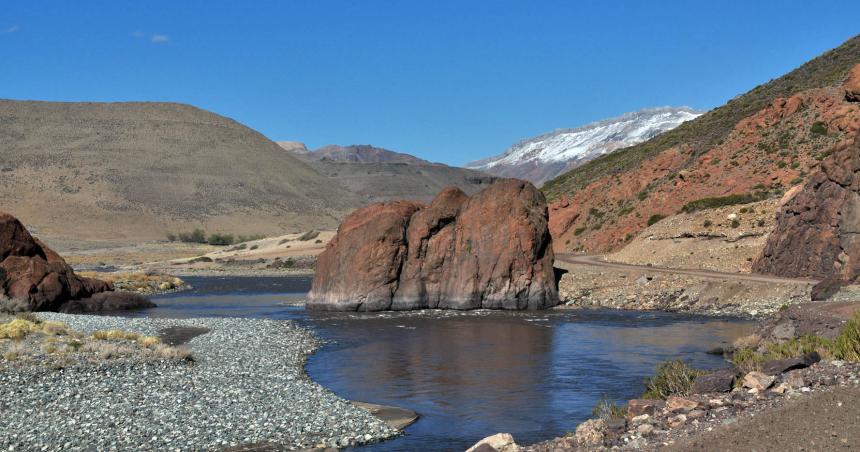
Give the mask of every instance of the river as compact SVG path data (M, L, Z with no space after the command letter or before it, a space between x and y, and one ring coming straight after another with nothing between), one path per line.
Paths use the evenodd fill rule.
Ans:
M462 450L484 437L497 432L511 432L519 444L527 444L562 435L590 416L594 403L604 397L621 402L641 394L644 380L662 360L680 358L699 368L714 368L724 365L722 358L705 352L750 332L754 326L747 321L663 313L597 310L566 310L537 312L453 311L428 311L366 314L306 312L300 304L310 286L309 277L189 277L192 290L153 298L159 307L136 313L141 316L178 318L222 316L291 319L315 331L327 343L309 359L306 368L311 378L347 399L398 406L417 411L422 417L400 438L360 449L378 451L436 450Z

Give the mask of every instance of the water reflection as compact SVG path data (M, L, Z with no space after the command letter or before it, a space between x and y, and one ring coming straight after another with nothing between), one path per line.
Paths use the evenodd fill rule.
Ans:
M531 443L566 433L590 415L591 406L603 395L621 401L637 396L642 390L642 381L662 359L681 358L702 369L724 365L721 358L705 354L706 350L750 332L750 323L657 313L637 313L614 311L573 311L526 313L433 311L370 314L309 312L293 305L304 297L310 283L310 278L236 278L216 279L190 279L196 290L157 299L159 306L143 315L175 317L204 316L232 316L292 319L310 327L330 342L308 360L307 370L312 378L345 398L410 408L423 416L402 438L369 447L374 450L461 450L487 435L502 431L512 433L519 443Z

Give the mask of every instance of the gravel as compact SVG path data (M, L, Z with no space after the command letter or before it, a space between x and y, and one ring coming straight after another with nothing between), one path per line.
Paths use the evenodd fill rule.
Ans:
M308 331L289 321L223 318L173 319L146 319L56 314L40 314L45 319L65 322L73 329L87 333L97 330L118 329L153 335L170 326L191 326L209 328L210 332L194 338L187 344L196 360L191 363L175 361L140 362L123 360L76 364L61 370L39 366L15 367L0 363L0 450L196 450L265 443L296 449L319 446L340 447L370 443L395 436L399 433L364 410L353 405L310 380L304 372L305 358L319 346L317 339Z

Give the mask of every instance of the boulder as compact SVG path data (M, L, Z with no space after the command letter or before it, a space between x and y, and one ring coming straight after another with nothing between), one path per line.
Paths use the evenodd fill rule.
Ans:
M696 394L717 393L730 392L733 388L737 373L735 369L721 369L705 375L697 377L693 382L692 393Z
M754 389L759 391L763 391L769 388L775 382L775 377L756 371L751 371L745 375L743 382L743 386L750 389Z
M658 413L666 405L665 401L648 399L632 399L628 401L628 410L627 415L628 419L643 415L648 415L652 416Z
M575 439L580 446L593 446L602 445L604 439L606 427L605 422L601 419L590 419L578 425L575 432Z
M682 397L676 396L669 396L666 400L666 409L670 412L687 412L695 409L700 405L697 401Z
M800 369L808 367L820 361L821 357L817 352L813 351L800 357L768 361L764 362L761 367L762 373L769 375L777 375L792 370Z
M845 99L850 102L860 102L860 64L853 67L849 74L848 79L844 82L843 87L845 94Z
M484 438L465 451L468 452L517 452L520 448L515 442L511 434L507 433L497 433L497 434Z
M418 309L545 309L559 303L545 197L532 184L517 180L502 180L471 197L456 188L446 188L428 205L405 201L379 203L361 209L348 216L339 227L337 234L319 257L307 307L311 309L351 311L409 310Z
M790 277L810 277L829 281L816 291L816 297L823 298L836 287L835 281L855 281L860 274L860 134L851 143L834 146L832 155L823 160L818 170L811 174L803 189L778 210L776 227L769 236L765 247L753 264L753 272Z
M56 253L30 234L18 219L6 213L0 212L0 293L22 304L23 309L31 311L56 310L66 302L90 297L99 293L113 290L112 284L103 281L77 276L69 265Z
M125 292L100 292L88 298L69 301L60 306L57 310L62 313L81 314L99 312L111 312L132 310L149 308L157 306L153 302L142 296L137 294Z

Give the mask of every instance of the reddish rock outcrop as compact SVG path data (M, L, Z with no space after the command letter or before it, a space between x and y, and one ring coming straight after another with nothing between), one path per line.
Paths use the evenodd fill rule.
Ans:
M856 102L860 101L860 64L853 66L848 78L843 85L843 89L845 90L845 97L848 102Z
M819 170L812 174L802 190L784 204L777 215L777 226L770 236L765 248L752 267L755 272L794 277L813 277L827 280L854 281L860 276L860 204L860 133L852 143L835 146L832 154L821 163Z
M11 299L23 302L27 310L57 310L63 304L69 301L90 297L94 294L114 289L109 283L89 278L78 277L60 256L37 239L31 236L24 226L13 216L0 211L0 293Z
M345 219L334 238L319 257L307 308L312 309L358 311L405 310L432 308L463 309L544 309L558 304L557 285L553 268L554 257L547 222L547 207L543 195L530 183L517 180L505 180L496 183L470 198L457 188L444 189L429 206L403 201L377 204L358 210Z

